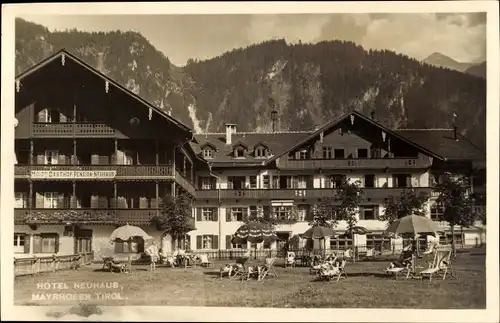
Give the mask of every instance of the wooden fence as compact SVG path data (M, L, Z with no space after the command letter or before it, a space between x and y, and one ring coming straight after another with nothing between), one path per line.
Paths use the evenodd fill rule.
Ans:
M90 253L86 253L70 255L63 255L59 256L55 255L46 257L14 258L14 272L15 276L34 275L44 272L54 272L60 270L75 268L79 266L88 265L92 263L93 259L93 252Z

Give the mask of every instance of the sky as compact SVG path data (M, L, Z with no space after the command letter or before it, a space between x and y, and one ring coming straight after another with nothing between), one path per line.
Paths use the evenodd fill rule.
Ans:
M82 31L92 31L131 30L139 32L168 57L173 64L183 66L189 58L208 59L219 55L226 51L270 39L283 38L290 43L300 40L304 43L338 39L352 41L368 49L388 49L422 60L434 52L439 52L461 62L477 62L486 60L486 13L429 13L423 14L407 13L385 14L354 13L350 14L265 14L249 15L245 14L221 15L85 15L78 16L58 15L18 16L24 19L43 25L51 31L71 29L75 28Z

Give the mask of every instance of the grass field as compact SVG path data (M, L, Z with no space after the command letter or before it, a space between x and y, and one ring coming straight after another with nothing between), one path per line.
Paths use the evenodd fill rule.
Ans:
M321 308L404 308L427 309L484 309L486 304L485 257L484 250L475 249L471 252L459 253L454 262L454 267L458 280L451 279L427 281L396 279L384 275L383 270L387 265L387 261L362 261L354 263L348 263L346 268L348 277L337 282L318 282L308 272L308 268L284 268L281 262L277 261L276 268L279 278L271 277L262 281L238 281L219 278L218 269L222 262L216 262L215 269L198 268L172 268L158 267L155 272L148 271L146 266L135 266L130 274L122 274L99 271L101 266L95 265L75 271L66 271L15 278L14 297L15 305L68 305L78 303L74 300L33 300L31 295L45 293L85 293L104 292L113 297L120 297L124 299L95 299L96 295L92 293L93 300L86 303L102 305L224 306L255 307ZM52 288L48 290L37 289L37 283L66 283L67 289L61 290ZM109 283L101 289L84 289L75 287L74 283Z

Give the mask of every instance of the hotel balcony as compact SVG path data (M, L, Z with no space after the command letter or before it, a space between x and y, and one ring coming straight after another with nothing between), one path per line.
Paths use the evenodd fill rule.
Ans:
M49 180L54 181L61 180L65 181L72 180L94 180L98 181L115 180L127 180L131 181L144 180L174 180L185 190L194 196L195 190L194 185L184 176L180 170L174 170L173 166L169 165L15 165L15 179L29 179L39 181Z
M410 157L406 158L389 158L377 159L373 158L363 159L309 159L301 160L281 158L277 161L277 164L280 169L300 170L309 169L307 170L322 169L383 169L387 168L394 169L419 169L426 168L431 166L431 161L427 158L415 158Z
M123 225L127 224L139 226L147 226L151 224L151 220L157 213L157 209L78 209L52 209L14 209L14 220L15 224L63 224L70 223L81 224L85 223L92 224ZM195 218L188 217L189 226L195 230Z
M55 138L68 137L115 137L115 129L106 124L92 123L32 123L32 136L35 137Z
M328 188L313 188L309 189L254 189L236 190L220 189L220 199L252 199L263 200L268 199L272 200L277 199L303 199L312 198L316 199L328 197L334 197L336 193L336 189ZM363 188L364 195L364 199L379 201L391 196L397 197L403 192L404 188ZM196 190L196 199L218 199L219 190ZM415 187L417 194L424 193L430 196L432 189L428 187Z

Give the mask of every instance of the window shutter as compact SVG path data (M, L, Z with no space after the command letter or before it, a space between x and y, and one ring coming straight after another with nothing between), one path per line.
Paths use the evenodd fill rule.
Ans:
M67 118L61 111L59 114L59 118L61 123L65 123L67 122Z
M242 220L245 220L248 216L248 208L244 207L246 208L242 208Z
M143 209L148 208L148 199L145 197L140 197L139 204L139 208Z
M213 235L212 238L212 249L219 249L218 238L219 238L218 235Z
M91 157L91 164L94 165L98 165L99 163L99 155L95 154L92 154Z
M45 164L45 156L43 155L38 154L36 157L36 164L41 165Z
M379 214L379 207L380 206L376 205L374 207L374 216L376 220L378 220Z
M226 249L232 249L232 245L231 242L232 236L230 235L226 235Z
M42 248L41 237L40 235L33 235L33 253L40 253L42 252Z
M201 235L197 235L196 238L196 248L197 250L201 250L202 248L202 237Z
M407 187L411 187L412 186L411 183L412 185L411 180L411 175L407 175L406 178L406 185Z
M55 248L55 253L57 254L59 251L59 236L57 233L54 238Z
M199 207L197 207L196 210L196 220L198 221L202 221L202 209Z
M292 185L296 184L296 181L293 181L291 177L289 176L287 176L286 179L286 188L288 189L297 187Z
M213 218L212 216L214 222L218 222L218 209L216 208L212 208L213 212L212 210L213 214Z
M30 251L30 242L31 236L29 234L25 234L24 237L25 241L24 248L24 253L29 253Z
M191 236L188 234L186 234L186 249L189 250L191 249Z
M226 222L231 222L231 208L226 208Z
M398 180L397 176L393 176L392 179L393 177L393 187L398 187Z
M65 154L59 154L58 157L58 164L64 164L62 165L66 164L67 159Z
M217 185L216 179L212 177L211 180L211 187L209 188L213 189L216 189L216 183Z
M90 207L93 208L99 208L99 197L95 195L93 195L91 196L91 200Z
M47 109L42 109L38 114L38 122L46 122L47 117L47 113L48 113Z
M307 188L314 188L314 180L313 176L308 176L307 181Z
M38 192L36 192L35 204L35 208L44 208L44 196Z

